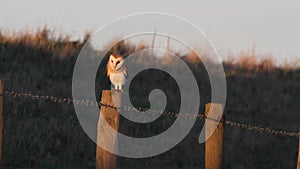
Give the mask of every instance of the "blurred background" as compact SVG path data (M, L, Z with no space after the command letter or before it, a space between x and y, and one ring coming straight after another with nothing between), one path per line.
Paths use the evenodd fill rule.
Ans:
M223 57L228 53L238 54L239 52L255 46L259 55L268 54L273 54L280 63L287 59L291 60L295 57L299 58L298 43L300 25L296 17L300 15L300 3L296 0L290 0L283 2L279 0L256 1L243 2L236 0L232 0L224 2L218 2L194 1L186 2L160 1L156 0L147 2L142 2L135 0L121 2L115 1L98 1L94 0L82 1L58 1L60 0L46 1L30 0L25 2L14 0L2 0L0 10L0 25L2 29L7 29L12 32L19 31L35 31L40 27L46 26L59 34L67 35L74 39L83 38L85 32L95 31L105 24L119 17L133 13L140 12L164 12L183 17L197 26L207 34Z

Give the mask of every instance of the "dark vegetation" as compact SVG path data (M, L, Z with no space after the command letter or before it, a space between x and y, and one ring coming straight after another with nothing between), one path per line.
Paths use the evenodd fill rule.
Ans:
M14 98L7 95L4 106L4 160L5 168L43 168L47 169L64 168L74 169L79 168L94 168L95 158L95 145L84 132L78 121L72 105L20 98ZM237 60L224 62L227 81L227 100L225 108L226 119L234 121L282 130L293 131L298 131L300 116L300 69L296 68L282 67L275 66L271 59L258 62L255 55L246 54ZM66 37L55 38L45 28L34 34L28 33L13 35L8 35L5 31L0 32L0 78L5 80L5 89L23 92L31 92L35 94L62 97L72 97L72 75L75 62L80 50L88 37L81 41L72 42ZM224 144L224 168L258 168L271 168L275 169L290 168L296 168L298 139L296 138L276 136L225 126ZM204 146L197 142L204 121L197 120L189 135L177 146L165 153L154 157L142 159L119 158L119 167L133 169L148 168L165 169L186 168L184 169L204 168ZM165 74L154 75L155 71L151 71L146 74L142 74L135 79L137 85L131 85L134 105L147 107L147 97L142 94L146 89L146 84L156 84L152 82L165 82L165 86L160 87L166 91L169 100L167 109L176 112L178 99L178 92L176 87L169 87L172 82L172 78ZM172 124L175 119L162 117L157 122L151 123L152 127L134 124L123 119L121 123L121 132L135 136L150 136L160 132ZM201 100L200 115L204 109L204 104L209 102L210 86L207 79L207 75L200 61L192 53L182 56L197 78L201 94ZM101 90L109 87L109 82L105 75L102 62L96 81L97 87L97 97L100 98ZM121 42L110 51L127 55L133 52L138 46ZM150 76L156 76L156 78L146 78Z

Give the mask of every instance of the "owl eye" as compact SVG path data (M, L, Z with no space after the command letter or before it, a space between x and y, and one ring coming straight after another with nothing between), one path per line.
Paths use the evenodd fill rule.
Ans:
M119 61L118 60L116 64L119 64L121 62Z

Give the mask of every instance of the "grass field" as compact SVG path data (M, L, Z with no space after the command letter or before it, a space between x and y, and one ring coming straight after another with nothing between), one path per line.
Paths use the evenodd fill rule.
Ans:
M54 103L20 98L6 97L4 104L4 150L3 155L5 168L33 168L54 169L58 168L79 169L95 167L95 145L83 131L78 121L72 105ZM234 121L282 130L293 131L298 131L300 118L300 68L289 65L278 67L271 58L261 61L257 61L255 54L246 53L236 59L224 61L223 65L225 69L227 84L227 99L225 110L226 119ZM42 29L35 34L31 33L9 34L4 31L0 31L0 78L5 80L5 86L6 90L30 92L34 94L47 95L61 97L72 97L72 75L75 62L81 48L88 37L88 34L85 40L73 42L67 37L54 37L47 29ZM253 169L270 168L274 169L291 168L296 168L298 139L294 138L269 135L226 126L224 138L224 168ZM204 164L204 146L197 142L204 121L197 120L189 135L177 146L165 153L154 157L142 159L119 158L118 165L122 168L138 169L142 168L171 169L182 168L186 169L203 168ZM147 106L147 97L143 93L146 87L155 88L152 84L164 82L160 87L168 93L168 101L167 110L175 111L179 108L175 106L179 101L177 88L172 86L172 79L166 74L155 75L150 72L137 77L136 82L132 84L133 102L143 106ZM204 104L210 101L210 87L207 74L201 62L191 54L182 56L197 78L201 96L201 103L200 110L204 110ZM152 127L145 125L138 125L122 119L121 124L121 132L135 136L152 135L170 126L174 120L162 117L158 121L151 123ZM101 90L110 87L104 72L105 63L101 63L96 81L97 87L96 94L99 99ZM131 53L137 46L121 43L110 51L125 54ZM149 76L157 77L150 80Z

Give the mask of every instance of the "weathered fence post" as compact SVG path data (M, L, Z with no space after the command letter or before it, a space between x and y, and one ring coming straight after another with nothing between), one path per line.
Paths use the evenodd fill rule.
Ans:
M298 153L298 158L297 169L300 169L300 137L298 138L299 140ZM300 128L299 131L300 133Z
M122 92L120 91L103 90L102 94L101 103L102 103L106 105L111 105L109 106L101 106L99 120L98 122L97 141L98 144L104 144L108 146L112 149L117 150L117 137L116 133L112 133L107 130L109 124L114 130L118 131L119 125L119 113L117 109L116 109L112 107L120 107L121 103ZM105 150L98 146L97 145L96 152L96 169L116 169L116 155L109 152ZM106 121L107 123L105 124L102 122Z
M4 85L4 81L0 79L0 169L4 168L3 167L3 133L4 135L3 126L3 101Z
M207 104L206 105L205 116L207 116L205 129L206 137L209 137L206 141L205 146L205 169L221 169L222 165L222 161L223 143L223 127L224 123L222 122L218 123L212 119L220 119L220 117L223 121L224 119L222 115L222 105L220 104L213 103L209 103ZM216 128L212 135L209 136L208 133L211 133L213 128ZM212 109L210 114L208 116L208 112L211 108Z

